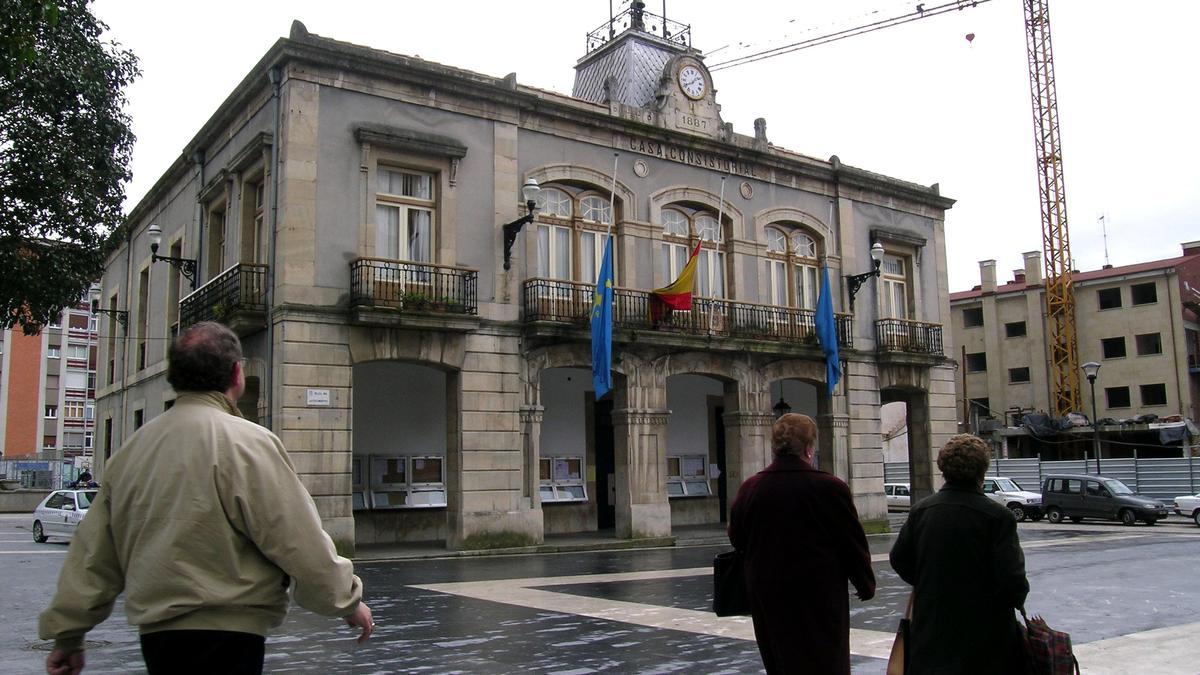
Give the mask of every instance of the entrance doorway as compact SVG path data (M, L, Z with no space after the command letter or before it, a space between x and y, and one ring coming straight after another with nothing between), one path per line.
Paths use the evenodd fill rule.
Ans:
M615 529L616 498L615 469L615 445L612 419L613 403L611 399L594 402L594 432L593 439L595 452L597 521L597 530Z

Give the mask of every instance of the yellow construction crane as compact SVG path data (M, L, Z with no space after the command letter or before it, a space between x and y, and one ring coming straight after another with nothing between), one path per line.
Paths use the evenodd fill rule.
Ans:
M1054 71L1048 0L1023 0L1035 135L1036 158L1039 174L1039 192L1041 207L1045 294L1053 382L1052 407L1055 415L1060 417L1080 409L1080 384L1077 354L1074 294L1072 284L1072 268Z
M1049 326L1050 362L1052 366L1052 410L1059 417L1080 409L1080 385L1076 339L1075 308L1064 180L1051 39L1048 0L1023 0L1041 208L1046 313ZM933 5L929 3L916 4L910 12L716 63L709 68L714 71L734 67L894 26L976 6L991 0L956 0Z

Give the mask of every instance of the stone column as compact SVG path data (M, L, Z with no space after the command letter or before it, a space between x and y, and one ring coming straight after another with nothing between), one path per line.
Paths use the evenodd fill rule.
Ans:
M616 521L616 537L622 538L670 537L671 529L671 513L666 491L665 477L666 461L666 426L670 412L666 410L625 408L613 411L615 439Z
M941 446L935 447L932 439L930 419L929 396L924 392L914 392L906 397L911 481L911 502L915 504L919 500L932 494L935 490L934 472L936 465L936 457Z
M849 415L844 412L832 412L817 415L819 448L818 468L830 472L849 484L851 477L851 467L849 453ZM839 406L835 404L834 408L844 410L844 405ZM845 397L837 397L843 401Z
M741 485L745 480L764 468L770 463L772 456L770 445L771 429L774 422L774 415L768 412L753 412L733 411L724 414L726 457L726 490L729 497L727 506L731 506Z
M544 416L544 406L538 405L521 405L520 410L520 418L525 478L522 482L523 497L527 502L526 506L538 512L537 517L541 517L539 464L540 456L540 439L541 427Z

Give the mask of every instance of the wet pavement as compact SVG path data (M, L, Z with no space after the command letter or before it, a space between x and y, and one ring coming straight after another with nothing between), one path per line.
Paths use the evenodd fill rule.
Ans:
M594 551L528 555L405 559L357 563L378 625L375 637L362 648L353 642L354 632L340 622L294 608L267 647L266 671L282 673L634 673L753 673L762 671L747 619L717 619L711 612L711 557L725 546L707 544L638 550ZM1200 592L1193 573L1200 558L1200 529L1180 518L1155 527L1093 524L1051 526L1046 523L1022 523L1020 529L1032 586L1028 609L1044 614L1054 628L1071 633L1085 672L1196 672L1200 651L1190 639L1200 627ZM45 644L36 640L36 616L48 599L66 548L62 543L33 544L25 517L0 516L0 560L6 575L0 589L0 621L11 628L0 642L0 673L41 673ZM883 673L885 653L909 590L885 562L893 535L870 537L880 591L868 604L851 599L853 667L856 673ZM88 673L142 672L136 631L127 625L119 602L113 617L89 634ZM680 540L685 544L714 540L695 531Z

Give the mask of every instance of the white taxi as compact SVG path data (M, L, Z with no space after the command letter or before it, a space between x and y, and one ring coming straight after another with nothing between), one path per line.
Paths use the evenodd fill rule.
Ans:
M92 502L96 498L98 491L95 487L86 489L70 489L53 491L38 505L33 514L32 534L35 542L43 543L52 537L58 539L70 539L85 516Z

